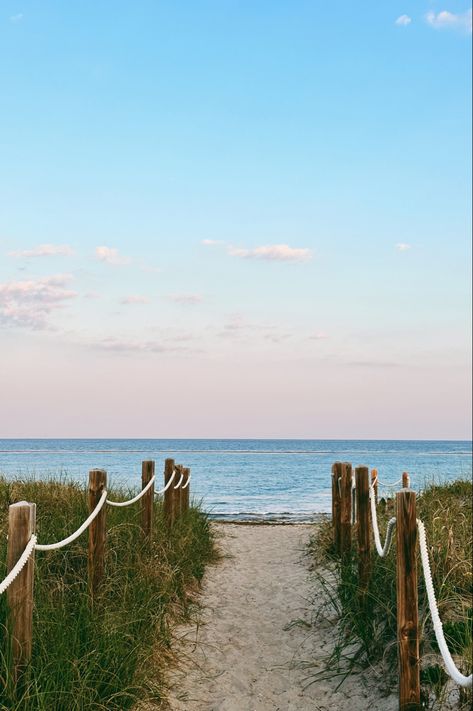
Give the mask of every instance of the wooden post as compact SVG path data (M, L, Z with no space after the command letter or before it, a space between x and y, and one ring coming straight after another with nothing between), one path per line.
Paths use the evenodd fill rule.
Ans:
M334 549L336 554L340 554L340 485L341 463L337 462L332 465L332 515L333 537L333 541Z
M184 475L183 484L187 484L186 488L182 490L182 496L181 509L184 514L188 512L190 504L190 486L189 482L190 474L190 468L184 467L183 472Z
M359 561L358 565L359 575L359 585L362 595L367 591L370 572L370 517L369 494L369 471L367 467L362 466L355 469L356 492L357 528L358 550Z
M154 501L154 482L145 494L141 497L141 523L144 536L150 540L152 539L153 529ZM142 461L142 489L145 488L155 474L155 462L151 460Z
M418 603L417 570L416 563L417 528L416 521L416 493L408 488L396 493L397 519L396 527L397 543L397 578L396 582L397 592L397 623L399 666L399 707L401 711L418 711L420 707L420 675L419 652Z
M182 486L184 482L183 473L184 469L183 465L179 464L175 466L177 470L175 482L175 486L181 482L179 486L174 489L174 518L175 520L181 516L182 510L183 491Z
M403 472L402 475L402 488L409 488L410 486L410 481L408 472Z
M106 506L104 505L89 527L88 552L88 577L90 594L94 595L97 592L104 574L105 543L106 537ZM92 512L96 507L107 484L107 475L105 470L101 469L94 469L89 472L89 485L88 496L89 512Z
M13 683L16 684L23 668L27 665L31 658L32 648L32 622L33 600L34 564L34 549L29 560L7 590L8 616L8 626L11 642ZM36 512L36 505L22 501L9 506L9 518L7 560L7 569L9 573L20 557L35 530Z
M376 468L375 468L371 470L371 483L374 490L375 500L376 506L378 503L378 483L377 479L378 475L378 472Z
M341 491L340 514L340 549L341 555L347 555L351 550L351 512L352 490L352 465L346 462L341 464L341 468L340 487Z
M174 521L174 508L173 504L174 500L174 486L176 482L176 478L175 477L169 488L164 492L164 513L166 521L170 527ZM164 481L165 487L169 482L175 467L175 463L174 459L169 458L165 460L164 475Z

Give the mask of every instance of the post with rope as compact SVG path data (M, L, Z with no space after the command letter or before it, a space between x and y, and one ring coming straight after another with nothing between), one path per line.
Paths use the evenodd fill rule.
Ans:
M11 642L12 668L13 683L16 684L22 669L30 662L32 651L32 623L33 601L34 563L34 547L26 564L7 589L8 619L8 629ZM7 569L9 573L17 562L35 532L36 514L36 504L23 501L9 505L7 563Z
M345 462L341 464L340 489L340 552L343 557L351 552L351 514L352 492L352 465Z
M370 572L370 525L369 502L369 469L363 465L355 468L355 491L356 495L357 525L358 554L359 560L358 566L360 595L364 597L368 587Z
M336 554L340 554L340 486L341 462L335 462L332 467L332 516L333 540L334 550Z
M181 490L181 513L185 514L189 511L190 501L190 483L189 485L190 477L190 468L184 466L183 471L184 476L182 484L183 488Z
M174 508L174 520L180 518L182 511L182 507L183 491L182 486L184 482L184 469L183 465L179 464L176 467L176 480L173 488L174 498L173 504Z
M416 493L408 488L396 493L397 521L396 520L397 539L396 581L397 595L397 624L399 667L399 707L401 711L418 711L420 707L420 675L419 652L418 599L416 556L417 538L416 507Z
M376 468L371 469L371 484L373 488L375 499L376 506L378 503L378 472Z
M105 543L106 537L106 508L104 505L89 526L88 553L88 572L89 590L92 596L96 595L104 574ZM88 498L89 512L92 513L97 506L107 485L107 475L105 470L101 469L94 469L89 472L89 481Z
M144 536L148 540L152 540L153 529L154 507L154 482L142 497L141 502L141 524ZM155 475L155 462L152 460L142 461L142 489L145 489Z
M402 488L409 488L410 486L410 481L408 472L403 472L402 475Z
M164 515L168 526L172 526L174 519L174 492L173 483L170 484L164 493ZM172 478L175 467L175 463L174 459L168 458L165 460L164 475L164 485L167 486Z

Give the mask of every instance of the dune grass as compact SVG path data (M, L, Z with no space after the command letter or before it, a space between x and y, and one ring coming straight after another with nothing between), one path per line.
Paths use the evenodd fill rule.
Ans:
M327 661L327 673L339 675L342 683L346 675L375 664L381 669L380 680L386 694L397 689L398 678L397 661L395 540L387 559L382 559L372 550L372 572L368 592L364 601L359 597L356 542L350 559L343 566L333 552L331 521L327 520L318 529L311 540L310 547L314 560L314 571L318 581L325 589L324 601L339 620L339 638L338 643ZM427 486L417 498L417 515L425 524L433 579L439 610L448 644L458 666L465 675L472 672L473 592L472 569L473 542L472 531L472 483L467 481L457 481L449 484ZM472 697L471 690L459 692L449 680L440 658L433 630L419 557L418 569L421 670L423 708L471 708ZM386 499L378 503L378 518L383 541L388 519L394 515L394 499ZM325 614L320 607L317 614ZM352 539L356 541L356 530Z
M214 555L212 532L206 515L194 507L176 523L170 536L165 524L161 501L155 502L155 528L152 542L144 543L139 523L140 504L124 508L107 508L106 576L99 594L92 605L87 584L87 533L60 551L36 552L32 662L15 690L10 677L6 595L0 596L0 709L24 711L76 711L103 709L108 711L132 709L139 700L159 700L165 695L164 670L171 660L170 627L175 621L185 618L191 598L190 594L202 576L206 564ZM88 515L86 490L74 483L29 481L13 482L0 479L0 580L6 573L6 542L8 505L20 500L37 502L37 538L44 543L57 541L74 531ZM109 488L110 498L121 501L130 498L130 491Z

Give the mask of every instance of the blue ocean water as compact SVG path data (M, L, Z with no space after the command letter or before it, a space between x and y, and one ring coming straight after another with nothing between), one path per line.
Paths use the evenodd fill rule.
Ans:
M241 440L185 439L9 439L0 441L0 473L8 478L30 476L41 478L60 476L86 483L88 470L97 467L106 469L111 482L140 487L142 459L156 459L156 472L162 471L165 457L170 457L192 469L191 491L193 497L203 502L204 507L214 518L239 519L265 518L269 519L306 520L315 514L331 511L331 466L334 461L341 460L378 469L380 480L387 490L406 471L410 473L412 487L418 489L431 480L441 481L472 477L472 441L318 440Z

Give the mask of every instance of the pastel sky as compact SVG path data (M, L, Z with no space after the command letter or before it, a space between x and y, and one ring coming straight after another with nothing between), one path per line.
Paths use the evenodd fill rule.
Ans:
M322 3L311 0L116 0L112 1L1 0L0 15L0 437L171 437L470 438L471 22L469 2L419 0Z

